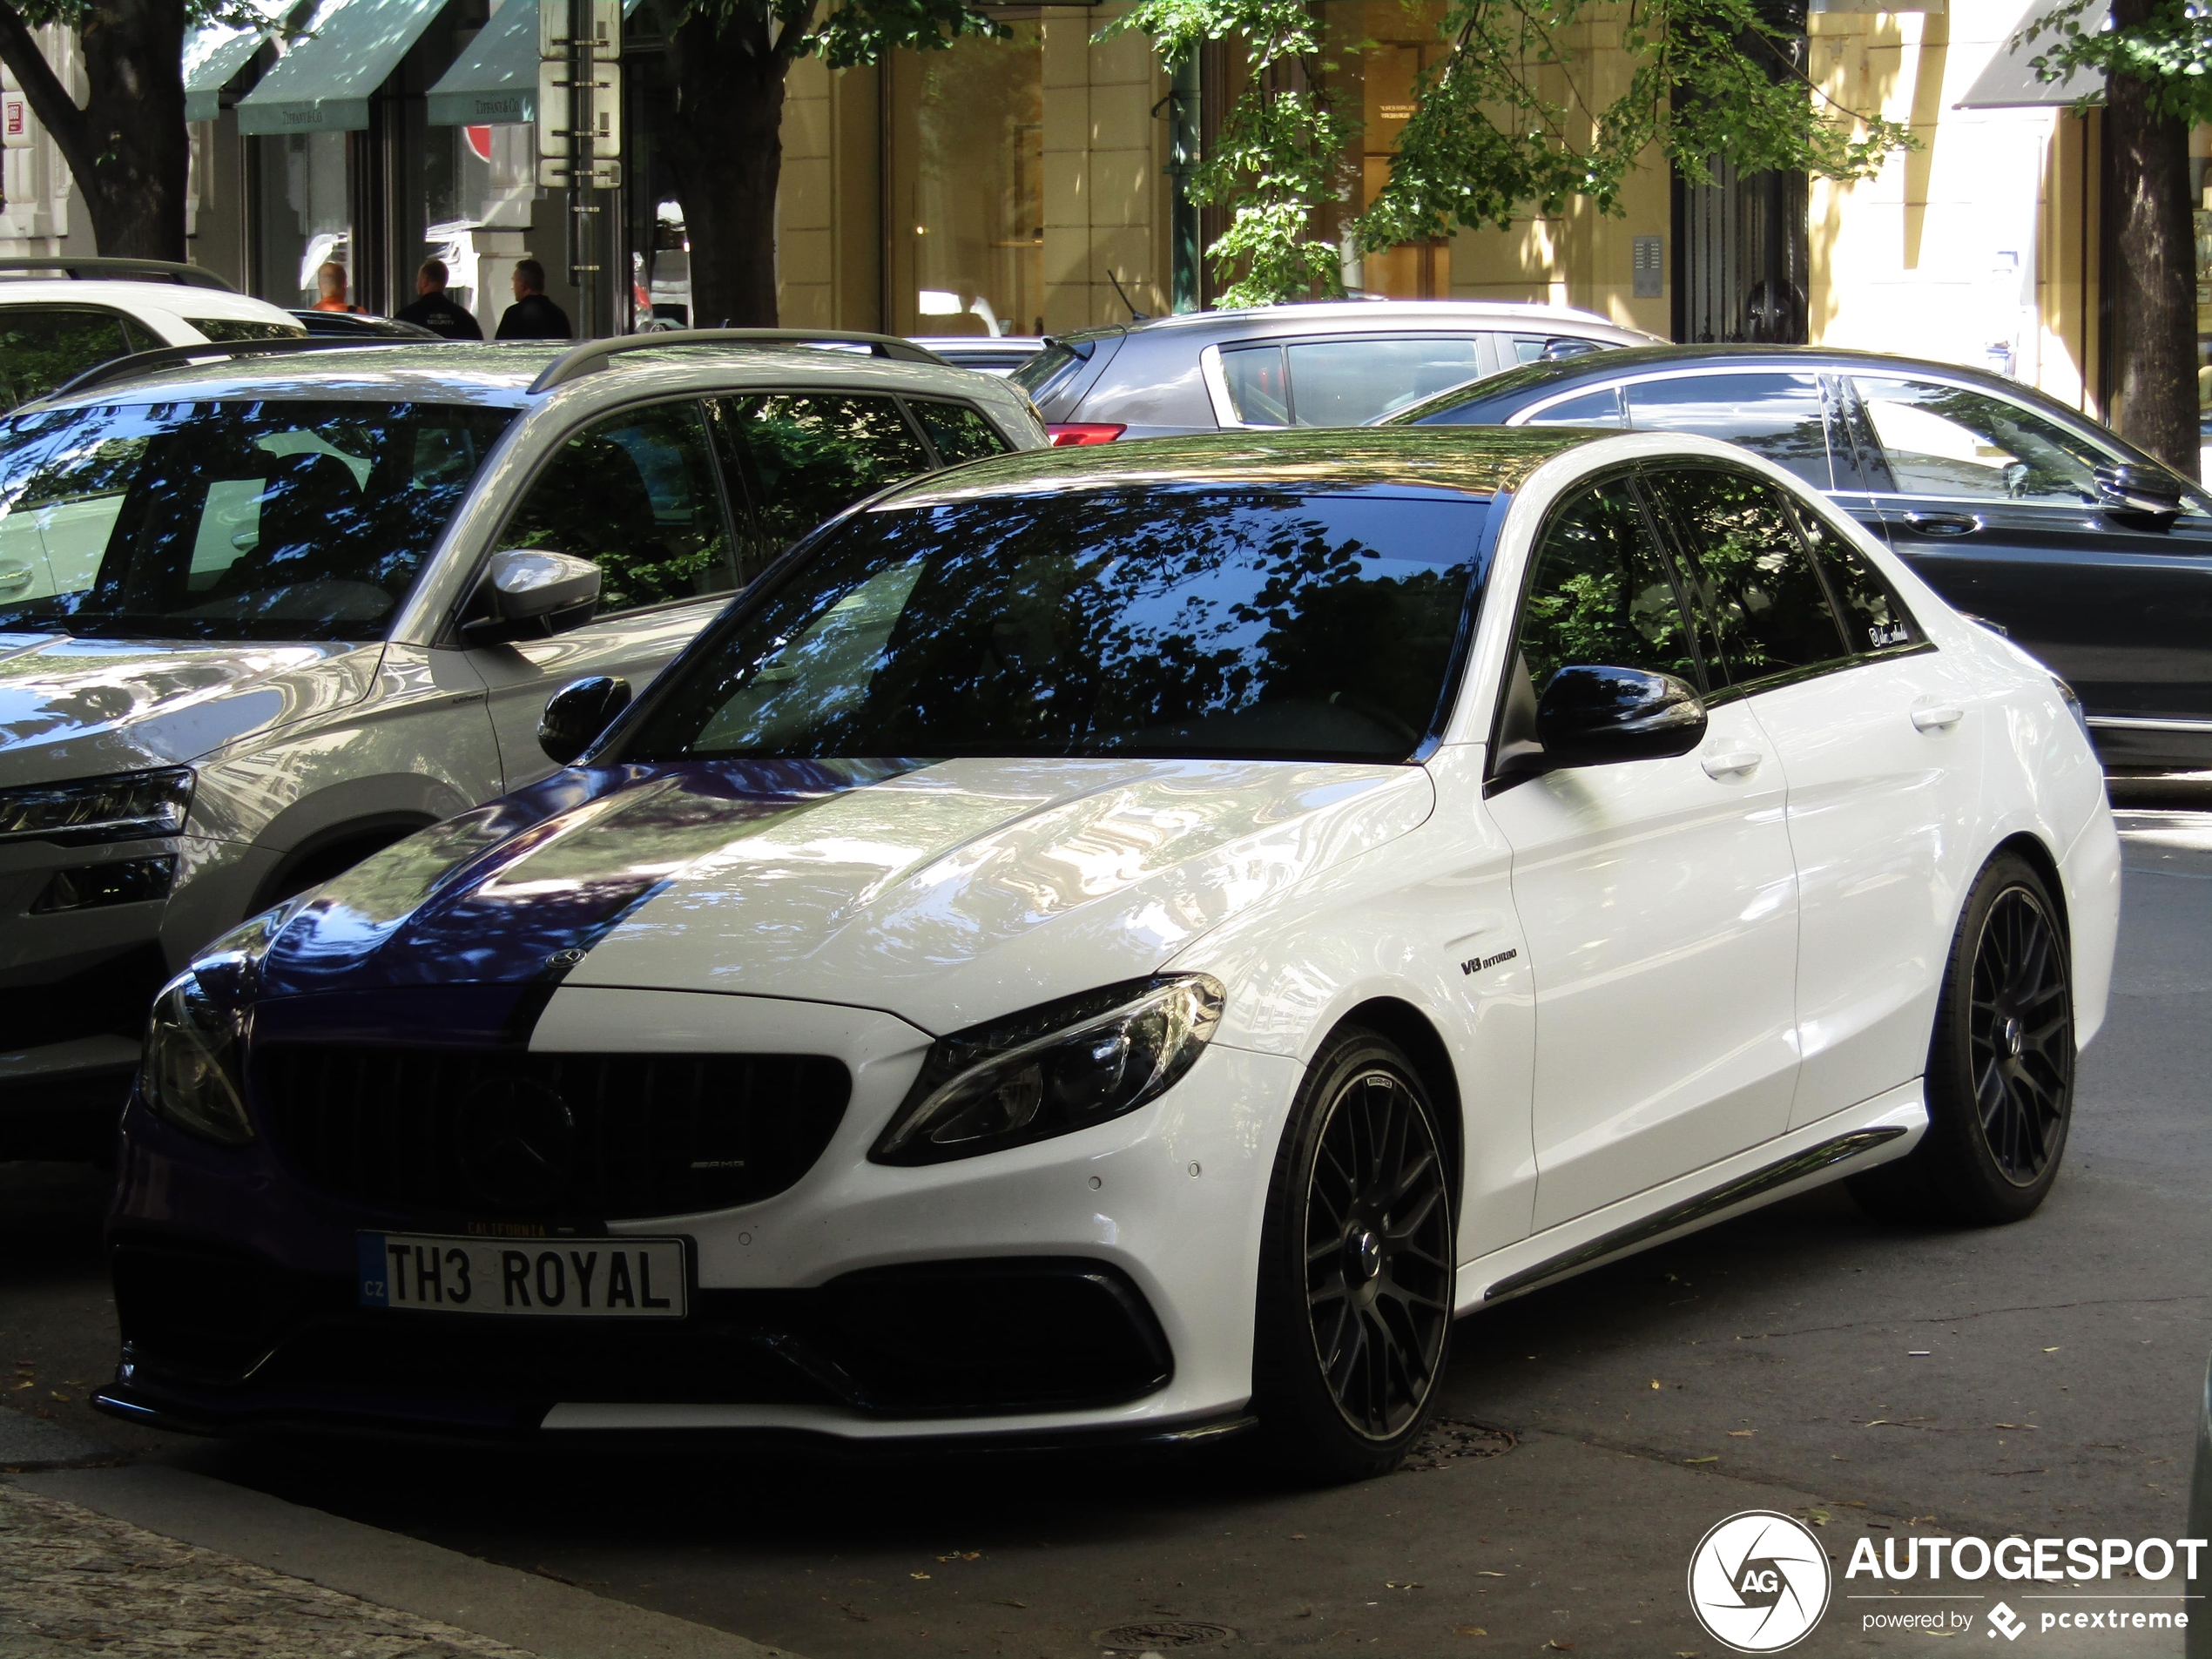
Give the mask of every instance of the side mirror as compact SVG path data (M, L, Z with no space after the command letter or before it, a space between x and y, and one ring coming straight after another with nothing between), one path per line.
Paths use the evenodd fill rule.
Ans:
M2131 463L2097 466L2094 472L2101 505L2115 518L2160 529L2170 527L2180 513L2185 498L2180 482L2152 469Z
M584 752L630 704L632 693L627 681L619 678L596 676L572 681L554 694L547 702L537 732L542 750L559 765L566 766Z
M1536 732L1546 761L1553 767L1572 767L1683 755L1701 743L1707 727L1706 710L1693 687L1676 677L1625 667L1577 664L1559 669L1544 688L1536 711Z
M598 565L589 560L555 551L513 549L493 555L473 608L478 614L462 631L474 644L548 635L589 622L598 601L603 577Z

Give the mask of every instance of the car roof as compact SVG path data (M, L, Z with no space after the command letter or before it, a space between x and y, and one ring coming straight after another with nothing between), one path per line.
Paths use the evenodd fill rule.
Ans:
M1447 410L1494 404L1501 415L1578 384L1615 381L1644 373L1690 368L1792 369L1803 373L1831 368L1936 374L1976 384L2013 396L2047 401L2033 388L1981 369L1954 363L1907 358L1865 349L1770 344L1697 343L1635 347L1563 361L1522 365L1440 394L1424 402L1390 414L1379 425L1414 424Z
M1596 327L1629 338L1652 338L1632 325L1620 323L1590 310L1543 303L1492 300L1383 300L1301 301L1273 306L1189 312L1074 332L1058 338L1074 340L1224 329L1238 333L1257 326L1295 331L1318 327L1323 332L1390 332L1399 328L1486 322L1505 327L1569 323Z
M1621 434L1594 429L1454 427L1433 428L1295 428L1160 437L1111 445L1013 452L929 475L875 499L871 510L933 506L982 498L1104 489L1221 487L1318 493L1345 489L1407 489L1485 498L1514 488L1536 468L1566 450Z
M195 316L257 320L292 320L286 313L266 300L197 285L138 280L8 279L0 280L0 306L70 304L97 306L133 313L152 308L189 319Z
M529 389L541 373L571 349L572 342L395 342L276 352L153 368L45 401L41 409L239 399L384 402L401 401L523 409L559 401L597 403L753 385L897 391L965 397L990 396L1003 382L970 369L873 358L858 352L780 345L678 347L682 336L671 335L667 348L640 347L538 395Z

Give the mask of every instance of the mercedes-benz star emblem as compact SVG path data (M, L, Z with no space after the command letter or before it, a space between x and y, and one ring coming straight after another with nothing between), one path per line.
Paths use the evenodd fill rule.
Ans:
M574 1171L577 1138L575 1116L557 1092L528 1079L494 1077L483 1081L465 1097L459 1114L458 1139L462 1164L481 1197L504 1209L530 1209L544 1206L565 1194Z

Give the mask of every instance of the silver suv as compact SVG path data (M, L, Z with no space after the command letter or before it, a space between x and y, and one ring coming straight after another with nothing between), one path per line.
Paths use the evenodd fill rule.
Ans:
M1187 314L1055 337L1009 377L1035 400L1060 446L1244 428L1357 426L1459 385L1524 363L1659 341L1587 312L1548 306L1446 301L1352 301Z
M95 1150L121 1104L151 995L179 963L239 919L335 873L385 843L552 771L539 729L550 692L583 676L643 685L786 544L858 499L916 472L1047 442L1028 400L997 378L948 367L902 340L710 332L583 344L177 347L110 364L0 421L0 559L36 570L30 590L0 604L0 1157Z

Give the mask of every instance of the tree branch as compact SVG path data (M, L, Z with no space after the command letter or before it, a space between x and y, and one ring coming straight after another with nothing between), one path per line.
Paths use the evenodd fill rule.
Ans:
M14 5L0 0L0 59L14 75L34 115L56 142L70 171L89 195L98 158L86 112L79 109L45 58L28 25Z
M774 35L772 53L774 57L788 59L796 57L799 46L812 26L816 8L815 0L807 0L795 10L787 14L782 29Z

